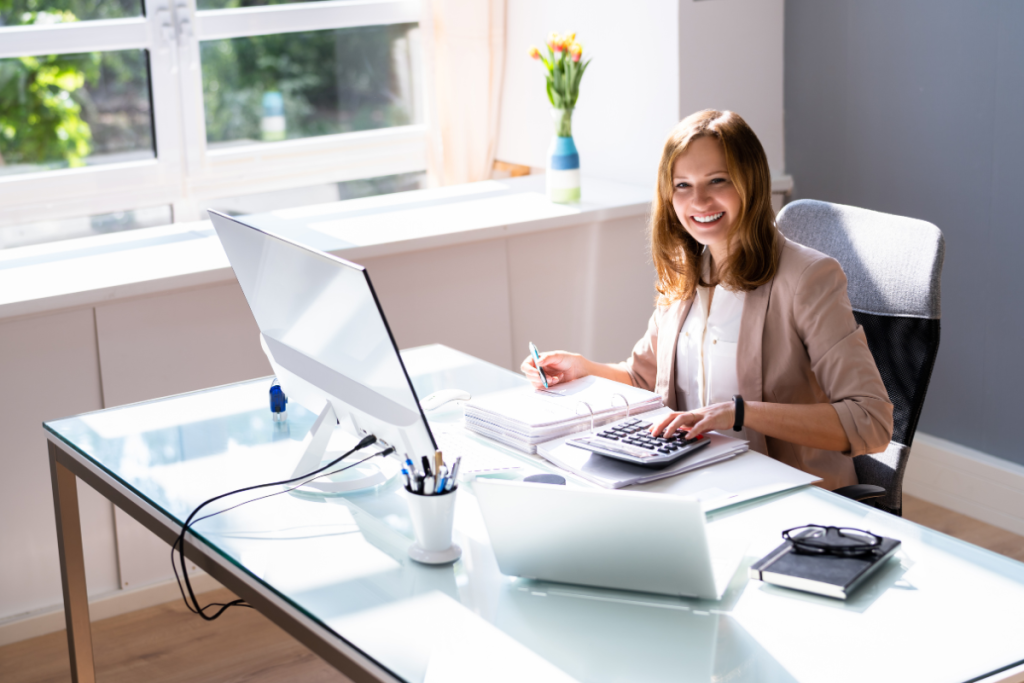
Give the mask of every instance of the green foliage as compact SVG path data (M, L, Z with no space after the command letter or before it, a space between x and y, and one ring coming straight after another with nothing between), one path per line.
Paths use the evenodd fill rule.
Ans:
M407 124L411 122L410 102L403 95L395 66L402 57L395 41L405 38L413 24L263 36L200 43L208 142L261 139L262 97L269 90L283 94L288 138L305 137ZM0 165L26 165L28 170L84 165L88 156L153 149L145 52L125 50L89 54L40 56L0 59ZM142 15L142 0L0 0L0 25L48 24ZM200 0L200 9L279 4L289 0Z
M580 83L584 73L591 60L582 61L574 61L567 50L563 50L555 54L549 46L548 51L548 57L541 56L541 59L548 71L546 79L546 88L549 101L554 109L566 109L570 110L575 107L579 94Z
M95 82L99 75L99 54L87 55L54 55L0 60L0 159L6 164L17 163L50 164L62 162L70 167L81 166L92 149L92 130L82 117L82 104L74 95L88 82ZM23 16L24 23L63 23L76 20L71 12L54 10ZM14 0L0 0L9 6Z
M578 99L581 80L591 60L582 60L583 47L575 40L575 33L562 35L551 33L547 41L547 56L543 55L538 48L532 47L529 52L530 56L541 61L546 70L546 92L552 107L561 113L555 118L556 134L561 137L571 137L571 116Z
M9 26L50 23L63 23L67 21L80 21L142 16L142 0L0 0L0 25ZM59 15L66 15L62 21L57 20Z
M407 124L411 121L407 105L397 94L392 53L393 42L409 32L410 24L263 36L204 42L201 47L207 138L210 143L259 138L263 94L275 90L283 95L288 138L307 137Z

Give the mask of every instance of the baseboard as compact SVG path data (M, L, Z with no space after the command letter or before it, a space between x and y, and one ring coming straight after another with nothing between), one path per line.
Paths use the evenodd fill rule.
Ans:
M905 493L1015 533L1024 536L1024 466L930 435L918 433L914 440L905 476L903 489Z
M179 588L174 580L132 590L121 590L90 600L90 620L96 621L142 609L181 598ZM0 646L32 638L65 629L65 618L63 606L56 606L14 616L0 621ZM220 584L207 574L201 573L193 576L190 572L190 580L196 592L203 592L220 588Z

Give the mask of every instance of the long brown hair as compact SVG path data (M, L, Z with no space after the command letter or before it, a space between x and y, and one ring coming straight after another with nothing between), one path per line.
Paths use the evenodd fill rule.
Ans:
M770 281L777 271L781 242L771 204L771 179L766 155L755 133L739 115L729 111L703 110L688 116L672 129L664 146L658 170L658 182L649 225L652 256L658 276L657 288L660 304L692 298L698 285L706 286L702 279L700 258L703 246L686 231L675 211L672 201L675 188L672 181L674 165L679 156L686 152L692 142L703 137L714 137L722 143L729 175L741 198L740 214L732 224L729 235L730 255L726 263L718 264L719 282L728 288L739 291L750 291Z

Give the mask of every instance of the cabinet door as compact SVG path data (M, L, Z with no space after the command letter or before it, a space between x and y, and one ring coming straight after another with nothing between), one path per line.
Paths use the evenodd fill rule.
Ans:
M0 553L0 614L0 620L10 616L58 606L63 602L46 440L40 423L102 408L93 312L90 308L0 322L0 375L6 400L0 414L0 433L4 434L0 458L3 486L0 498L0 535L6 549ZM112 504L79 481L79 499L88 588L91 595L107 593L118 587Z
M105 408L272 374L259 344L258 329L237 283L224 284L156 296L119 301L97 307L96 316L100 364L102 370ZM121 588L135 588L172 579L168 545L118 509L115 513L120 582Z

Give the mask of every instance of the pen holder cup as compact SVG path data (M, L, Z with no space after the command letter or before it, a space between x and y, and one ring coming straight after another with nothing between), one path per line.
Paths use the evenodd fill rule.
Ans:
M450 491L434 495L423 495L406 491L406 498L415 535L415 542L409 547L409 555L413 560L426 564L445 564L453 562L461 556L461 548L452 542L452 535L456 494L459 488L455 487Z

